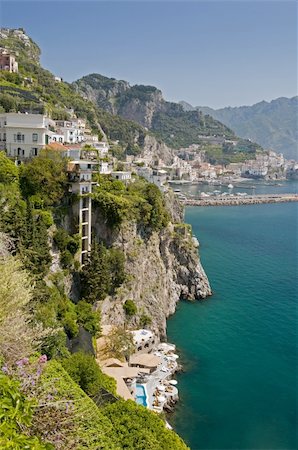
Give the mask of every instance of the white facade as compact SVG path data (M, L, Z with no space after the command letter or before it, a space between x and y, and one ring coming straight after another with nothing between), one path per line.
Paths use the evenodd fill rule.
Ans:
M117 171L113 171L115 172L111 172L111 175L114 179L122 181L127 181L131 179L131 172Z
M109 163L104 161L101 161L99 165L99 170L100 174L109 174L112 172L109 169Z
M73 119L70 121L64 121L59 120L55 121L55 124L57 128L56 130L57 134L63 135L64 141L66 143L72 144L84 142L84 136L85 122L81 119Z
M8 156L22 159L37 156L40 150L47 144L49 139L45 116L38 114L3 113L0 116L0 147L2 150L6 150Z
M64 134L62 134L54 132L50 132L49 135L49 143L55 143L55 142L63 144L65 142L64 138Z

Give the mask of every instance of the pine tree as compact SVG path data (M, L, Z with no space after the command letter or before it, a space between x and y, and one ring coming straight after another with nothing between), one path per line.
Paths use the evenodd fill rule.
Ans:
M111 278L107 256L106 248L101 244L94 243L92 246L91 253L88 260L83 269L81 274L82 288L82 294L84 299L90 303L93 303L100 300L103 300L110 291L111 287Z

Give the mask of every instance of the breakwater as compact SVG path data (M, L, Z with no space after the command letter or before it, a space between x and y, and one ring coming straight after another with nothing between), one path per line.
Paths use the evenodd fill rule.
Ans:
M220 196L204 198L195 199L191 199L187 198L182 200L183 204L187 206L228 206L247 205L256 204L275 203L294 202L298 202L298 194L288 193L290 194L266 194L258 195L236 196Z

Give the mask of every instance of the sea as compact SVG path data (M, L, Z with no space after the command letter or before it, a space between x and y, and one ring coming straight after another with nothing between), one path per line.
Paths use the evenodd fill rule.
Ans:
M176 344L184 370L177 375L180 400L168 421L192 450L225 449L293 450L298 448L297 433L297 272L297 235L298 203L270 204L215 207L187 207L185 220L192 225L193 233L200 242L199 254L214 294L206 300L197 302L180 302L177 311L168 321L168 340ZM258 183L257 193L297 192L298 182L286 182L281 185ZM184 193L189 189L195 196L201 189L206 192L207 186L183 186Z

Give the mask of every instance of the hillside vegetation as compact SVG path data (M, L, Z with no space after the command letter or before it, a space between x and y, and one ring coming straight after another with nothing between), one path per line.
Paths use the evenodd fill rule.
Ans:
M68 119L69 115L68 110L73 110L77 116L86 119L92 131L100 136L104 133L113 144L111 149L116 157L122 158L126 155L138 155L143 149L145 136L149 133L155 137L159 142L164 142L172 148L186 147L192 144L201 143L201 136L218 136L230 139L237 139L232 130L210 116L196 111L184 111L181 105L165 101L160 90L155 87L139 85L131 86L125 81L120 81L97 74L88 75L72 84L62 81L56 81L54 75L49 71L41 67L39 60L40 52L38 45L25 35L15 35L13 30L0 32L0 46L5 47L18 52L19 74L0 71L0 111L10 112L12 111L45 113L54 119ZM244 160L248 153L250 157L254 154L248 142L243 140L241 148L225 149L225 158L220 159L224 161Z
M271 149L277 152L282 152L288 160L292 158L297 159L297 149L298 131L297 127L298 111L298 96L291 98L278 98L269 102L263 101L251 106L229 107L216 110L206 107L196 107L202 112L215 118L234 130L240 137L257 142L266 149Z
M235 137L234 132L221 123L209 116L205 116L201 113L195 112L185 112L180 104L165 101L160 90L153 86L136 85L130 86L128 82L105 77L99 74L91 74L85 76L73 83L77 90L85 97L94 102L97 106L120 116L126 119L132 120L147 128L156 136L172 148L186 147L192 144L200 142L199 135L208 136L226 136L226 138L231 138Z
M60 226L66 216L71 216L71 205L78 199L70 194L66 170L66 160L46 149L39 156L18 168L0 151L0 201L2 213L0 219L0 361L2 369L0 373L0 447L4 449L100 449L149 449L156 450L173 448L183 450L188 448L175 433L167 429L162 418L134 402L121 400L116 396L115 381L103 373L97 364L92 353L75 352L71 354L72 344L82 331L91 339L100 335L100 316L94 305L107 295L115 292L125 279L123 251L116 248L107 248L103 244L95 245L88 262L82 270L78 267L76 255L78 247L77 235L69 233ZM160 191L154 186L140 180L134 187L128 188L121 182L99 176L94 197L97 207L109 221L111 227L116 227L124 220L135 220L150 233L166 226L168 217ZM66 286L73 277L82 281L75 302ZM53 251L58 253L59 267L51 268Z

